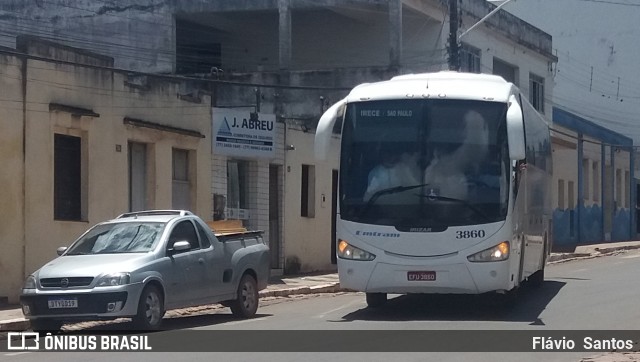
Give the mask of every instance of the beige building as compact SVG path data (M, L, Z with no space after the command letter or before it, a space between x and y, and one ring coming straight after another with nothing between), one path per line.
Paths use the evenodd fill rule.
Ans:
M340 140L338 134L333 138L332 151L326 161L320 163L314 158L313 149L315 133L304 131L294 125L288 124L286 136L287 144L289 149L286 154L286 169L285 176L286 184L285 203L287 207L285 211L285 241L286 245L284 257L285 270L290 272L303 271L331 270L335 268L335 236L335 220L339 158Z
M131 210L180 208L189 209L205 217L212 216L211 183L211 110L209 97L196 94L182 96L180 83L147 76L136 76L112 70L113 59L80 50L26 37L17 39L17 49L0 48L0 158L3 169L0 175L0 238L4 251L0 256L0 296L12 303L17 302L24 277L55 256L57 247L68 245L92 225Z

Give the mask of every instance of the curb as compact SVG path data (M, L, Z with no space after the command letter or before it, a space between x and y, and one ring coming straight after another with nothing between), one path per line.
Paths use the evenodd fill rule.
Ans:
M343 291L340 287L338 282L334 283L331 283L314 286L309 287L309 286L289 288L285 289L273 290L263 290L259 292L259 298L268 297L284 297L292 295L297 295L319 293L333 293Z
M0 331L23 331L29 329L30 325L30 324L29 320L22 318L18 318L16 319L12 319L8 320L0 321Z
M630 245L617 247L603 248L594 248L594 251L590 253L569 253L553 254L549 256L548 264L560 263L574 260L596 258L596 257L610 255L610 254L622 251L640 249L640 244L636 245Z
M595 248L595 254L606 254L619 251L630 250L640 249L640 245L628 245L626 246L608 248L599 249L601 248Z
M588 258L594 256L590 253L565 253L561 254L554 254L550 255L548 260L548 264L550 264L568 261L575 260L581 258Z

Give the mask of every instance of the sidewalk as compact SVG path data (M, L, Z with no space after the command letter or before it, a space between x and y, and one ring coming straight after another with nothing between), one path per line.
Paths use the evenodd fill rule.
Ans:
M293 276L275 276L271 278L267 288L259 292L260 298L273 297L285 297L293 295L320 293L332 293L341 291L339 284L337 272L336 273ZM633 241L631 242L611 243L587 245L577 247L574 252L566 253L552 253L549 259L550 264L583 258L592 258L624 250L636 249L640 249L640 241ZM29 329L29 321L25 319L19 306L8 306L10 307L0 308L0 331L22 331Z
M578 258L590 258L605 255L611 253L634 249L640 249L640 241L629 241L627 242L621 242L597 244L583 245L577 246L573 252L561 253L551 253L548 263L562 262L563 261L574 260Z

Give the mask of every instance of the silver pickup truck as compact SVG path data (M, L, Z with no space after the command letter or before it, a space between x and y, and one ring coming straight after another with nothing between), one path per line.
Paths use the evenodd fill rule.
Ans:
M23 287L20 300L24 315L30 320L33 331L59 330L65 321L111 319L131 317L137 330L159 329L166 310L215 303L229 306L234 315L245 318L254 316L258 307L258 291L267 287L269 273L269 250L259 231L246 231L217 236L203 220L187 211L173 210L153 210L124 214L113 220L97 224L82 235L69 247L58 248L59 256L28 276Z

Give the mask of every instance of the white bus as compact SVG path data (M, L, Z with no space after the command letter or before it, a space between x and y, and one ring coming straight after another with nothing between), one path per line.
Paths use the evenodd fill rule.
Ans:
M368 305L374 307L385 304L388 294L424 293L476 294L492 292L509 295L526 279L536 286L543 282L545 266L551 243L551 158L550 125L527 101L516 86L495 75L446 72L397 76L388 81L358 85L345 98L328 109L320 119L315 136L315 153L318 160L326 159L336 121L342 122L337 220L336 231L339 279L342 287L365 292Z

